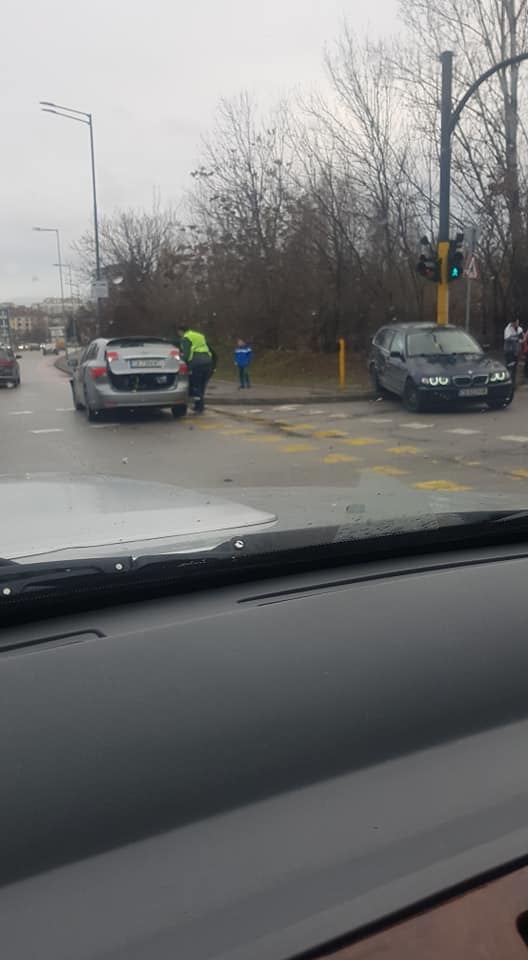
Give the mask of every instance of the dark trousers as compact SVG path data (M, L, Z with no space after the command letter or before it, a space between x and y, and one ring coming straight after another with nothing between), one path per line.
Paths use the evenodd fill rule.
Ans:
M238 366L240 385L241 388L250 388L249 370L248 366Z
M206 387L212 371L212 366L211 362L194 364L191 362L189 387L191 400L194 400L194 408L195 412L200 413L204 411L204 396Z

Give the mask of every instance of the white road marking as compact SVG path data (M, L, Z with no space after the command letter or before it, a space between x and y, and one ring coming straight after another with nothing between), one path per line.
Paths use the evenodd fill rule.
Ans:
M379 424L393 423L393 419L391 418L376 418L368 417L363 419L367 420L369 422Z
M347 414L341 413L337 413L329 415L329 419L345 419L347 416Z
M73 412L75 408L74 407L70 407L64 408L60 407L62 408L55 408L56 410L56 412Z
M9 415L28 415L33 414L33 410L18 410L14 411L9 411Z
M297 409L299 405L297 404L291 405L285 404L287 405L282 405L274 406L273 409L275 411L293 411Z
M500 440L508 442L523 443L528 443L528 436L510 435L505 435L497 438Z
M472 435L479 434L483 431L463 428L456 428L454 429L449 429L444 432L460 435L468 435L466 436Z
M324 410L320 409L313 408L308 410L308 415L312 416L324 414ZM336 416L345 416L343 415L333 415Z
M87 424L91 429L114 428L119 427L119 423L113 422L107 422L109 423L92 424Z
M42 429L35 429L30 431L31 433L36 434L44 434L51 433L64 432L62 428L44 428Z
M407 428L417 430L425 429L429 429L434 427L434 423L410 422L406 423L402 423L401 426Z
M248 412L251 414L258 414L262 412L262 408L253 408L255 409L250 409Z

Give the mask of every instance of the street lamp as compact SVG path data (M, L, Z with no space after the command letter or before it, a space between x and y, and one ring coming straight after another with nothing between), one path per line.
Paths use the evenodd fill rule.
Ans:
M92 182L93 204L94 236L96 271L96 281L101 280L101 274L98 217L96 186L95 163L93 128L93 118L91 113L72 109L47 101L40 101L41 109L45 112L53 113L64 118L81 122L88 126L89 130ZM97 294L96 299L96 334L99 335L100 329L100 299Z
M68 364L68 356L67 335L64 302L64 295L63 276L61 250L59 228L46 228L37 226L32 228L36 232L50 232L55 233L56 237L57 251L58 261L57 265L59 269L60 288L61 298L61 312L64 332L65 354L66 360Z

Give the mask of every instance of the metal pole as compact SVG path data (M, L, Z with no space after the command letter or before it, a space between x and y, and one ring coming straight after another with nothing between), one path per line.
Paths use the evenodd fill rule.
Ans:
M342 337L338 340L339 350L339 388L344 389L346 382L346 369L345 362L346 356L345 345L345 341Z
M58 263L60 283L61 301L61 310L64 332L65 354L67 365L69 365L68 358L67 331L67 326L65 313L64 298L63 273L59 231L58 229L57 229L54 231L56 234L57 245Z
M451 125L453 51L444 51L440 57L442 68L441 115L440 172L440 196L438 250L438 256L441 262L441 278L438 285L437 300L437 323L441 325L447 324L449 320L448 263L449 243L451 156Z
M94 226L95 257L96 265L96 280L99 281L101 277L99 237L96 184L94 143L92 113L90 113L88 119L90 138L91 167L92 173L93 208ZM96 336L100 336L101 318L101 312L100 299L97 295L96 300Z
M470 323L471 295L471 289L472 279L469 275L466 279L466 292L465 315L465 327L466 331L469 331ZM473 255L476 247L476 237L477 231L475 225L471 229L470 254Z

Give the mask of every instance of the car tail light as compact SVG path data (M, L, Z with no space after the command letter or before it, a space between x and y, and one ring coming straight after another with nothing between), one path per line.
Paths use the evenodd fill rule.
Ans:
M11 366L13 362L12 360L8 359L3 359L1 360L0 361L0 366Z
M180 353L179 349L174 349L170 351L170 356L173 357L180 357Z
M107 373L107 367L91 367L90 372L92 378L96 379L106 375Z
M107 351L106 356L107 360L114 360L119 358L119 355L117 351Z
M188 374L188 368L187 364L182 361L181 360L179 367L179 373L184 375Z

